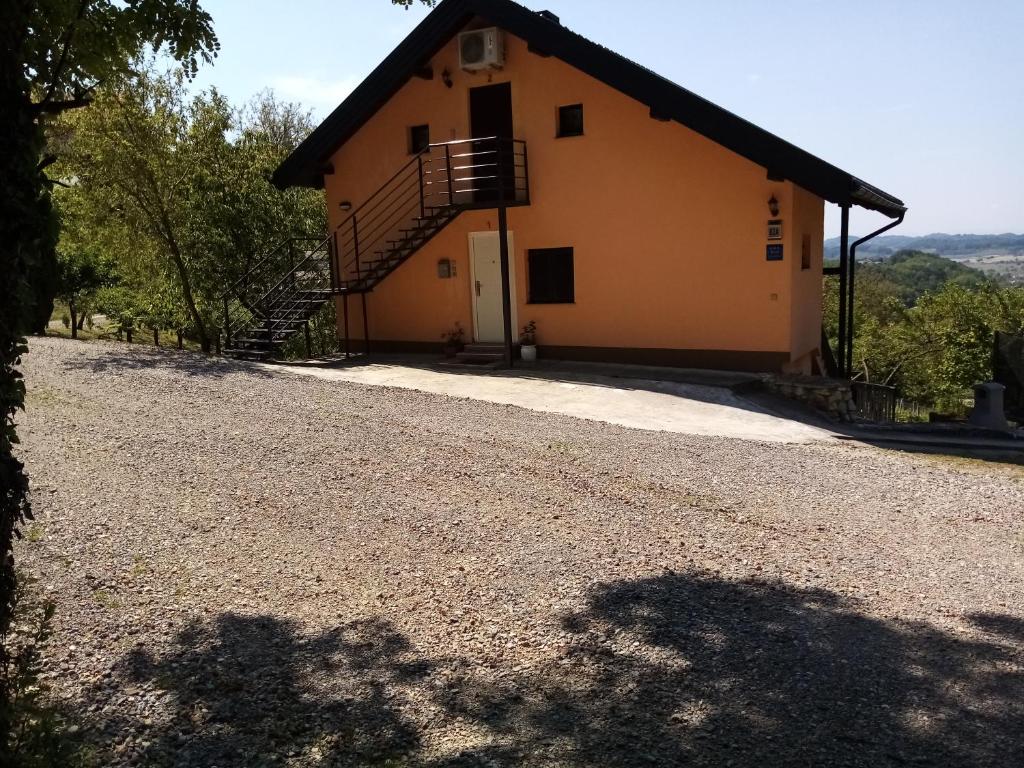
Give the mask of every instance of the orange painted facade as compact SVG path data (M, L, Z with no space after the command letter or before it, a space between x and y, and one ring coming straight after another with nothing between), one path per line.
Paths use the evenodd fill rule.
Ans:
M524 42L508 34L504 69L474 74L460 70L456 41L451 41L431 59L435 76L447 68L454 83L413 78L332 155L334 173L324 177L332 229L346 217L339 202L361 203L409 160L409 126L429 123L431 143L470 137L469 88L510 81L515 138L527 141L531 205L509 209L509 229L513 233L516 313L520 325L534 319L542 351L570 357L645 359L614 354L617 349L657 351L661 361L687 364L808 371L820 344L823 229L823 199L789 182L770 182L764 169L680 124L653 120L648 107L557 59L531 54ZM470 333L473 327L469 233L498 229L496 210L465 211L366 297L371 340L384 347L440 346L441 334L458 323ZM575 303L528 305L527 252L532 248L574 248ZM779 201L784 253L782 261L766 260L768 201L773 195ZM556 139L557 107L583 103L584 136ZM436 270L441 258L455 263L456 277L442 280ZM349 313L354 337L361 337L360 311Z

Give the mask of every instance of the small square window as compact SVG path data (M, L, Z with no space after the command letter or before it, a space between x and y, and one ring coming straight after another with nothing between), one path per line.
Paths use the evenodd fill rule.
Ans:
M582 136L584 132L583 111L583 104L563 106L558 108L558 138L565 137Z
M562 248L534 249L528 250L529 303L537 304L544 303L574 303L574 250L570 247Z
M430 138L429 125L412 126L409 130L409 136L410 154L418 154L428 148L430 143Z

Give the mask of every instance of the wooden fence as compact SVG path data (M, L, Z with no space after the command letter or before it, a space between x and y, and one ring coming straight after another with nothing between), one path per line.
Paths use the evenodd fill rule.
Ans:
M889 386L858 381L852 381L851 386L854 401L857 407L858 415L866 419L877 422L891 422L896 420L896 388Z

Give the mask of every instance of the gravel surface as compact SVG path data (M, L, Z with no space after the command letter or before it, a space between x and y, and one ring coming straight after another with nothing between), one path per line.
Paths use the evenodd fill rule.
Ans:
M890 452L854 444L787 445L649 432L445 396L313 379L180 353L106 343L33 338L25 366L29 387L23 451L32 476L38 521L16 550L20 563L57 607L50 659L54 697L81 724L79 734L103 766L598 766L1021 765L1024 743L1024 476L1018 467Z

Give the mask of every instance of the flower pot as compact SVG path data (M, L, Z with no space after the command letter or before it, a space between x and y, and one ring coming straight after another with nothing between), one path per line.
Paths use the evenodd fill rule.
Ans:
M526 362L534 362L537 358L537 345L524 345L521 346L521 359Z
M443 353L445 358L454 358L461 351L461 347L459 345L447 344L443 348Z

